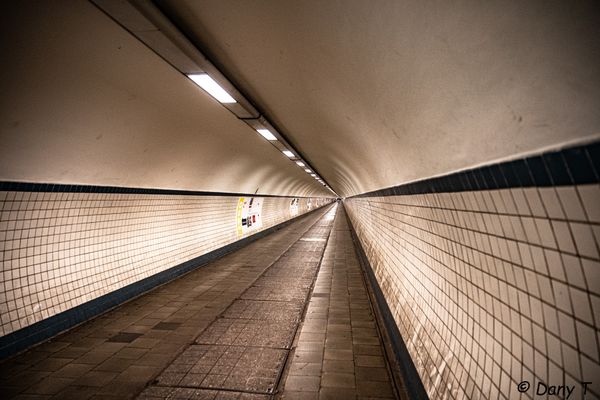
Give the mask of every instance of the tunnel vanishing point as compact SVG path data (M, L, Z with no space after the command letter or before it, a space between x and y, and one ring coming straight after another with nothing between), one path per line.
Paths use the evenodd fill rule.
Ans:
M262 0L22 0L3 2L0 30L0 399L433 399L600 399L600 8L596 1Z

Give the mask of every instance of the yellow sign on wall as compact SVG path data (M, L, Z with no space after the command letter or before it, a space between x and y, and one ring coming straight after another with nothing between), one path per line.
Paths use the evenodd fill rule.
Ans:
M249 198L240 198L238 202L236 213L236 228L238 237L242 237L254 231L262 230L262 206L263 198L257 197L251 197Z
M242 224L242 213L244 205L244 200L246 200L242 197L243 198L239 198L236 211L236 220L237 236L240 237L243 235Z

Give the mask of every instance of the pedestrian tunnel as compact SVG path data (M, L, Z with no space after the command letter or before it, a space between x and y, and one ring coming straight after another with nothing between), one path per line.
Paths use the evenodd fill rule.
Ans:
M495 1L480 3L270 1L256 2L177 0L78 0L67 2L26 1L9 3L1 14L0 123L0 389L2 399L123 399L365 399L369 398L429 399L600 398L600 80L599 19L594 2Z

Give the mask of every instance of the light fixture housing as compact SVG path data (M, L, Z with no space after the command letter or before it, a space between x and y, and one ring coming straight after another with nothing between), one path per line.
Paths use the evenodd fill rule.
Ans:
M294 157L294 153L288 150L282 150L283 154L290 158Z
M262 128L264 129L256 129L257 132L266 139L270 141L277 141L277 138L272 134L270 130L266 129Z
M214 98L221 103L228 104L237 103L235 99L230 95L215 81L206 73L200 74L191 74L187 75L190 79Z

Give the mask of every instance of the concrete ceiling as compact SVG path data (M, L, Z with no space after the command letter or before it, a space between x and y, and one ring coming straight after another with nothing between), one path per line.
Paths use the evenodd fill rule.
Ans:
M600 20L595 1L403 1L393 0L363 1L283 0L265 1L213 0L158 0L161 9L278 126L339 194L346 196L419 179L595 135L600 133Z
M424 178L499 159L597 135L600 131L600 21L593 2L503 1L473 2L279 0L275 1L196 0L156 1L165 14L254 102L340 195L347 196ZM316 182L254 132L87 0L64 2L11 1L0 17L0 50L4 56L0 76L0 180L90 184L293 195L329 195Z
M0 75L0 180L183 189L222 192L330 196L329 192L246 125L89 2L81 0L58 2L19 1L7 3L0 17L0 53L3 59Z

